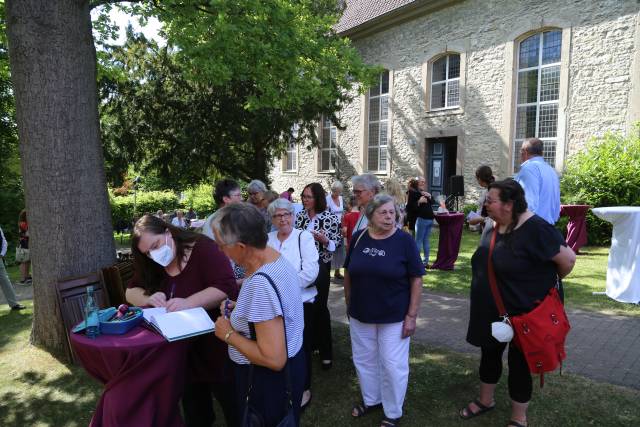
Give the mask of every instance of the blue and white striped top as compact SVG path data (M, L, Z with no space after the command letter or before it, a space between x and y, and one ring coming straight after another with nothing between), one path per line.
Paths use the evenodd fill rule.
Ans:
M249 322L258 323L270 320L283 315L277 295L265 277L256 273L260 272L270 276L282 299L288 341L287 343L289 357L295 356L301 349L303 340L304 318L302 301L300 293L299 279L297 273L284 257L280 256L276 261L264 265L253 274L245 279L239 293L236 305L230 317L230 321L234 329L245 337L250 338ZM249 364L248 359L233 346L229 345L229 357L238 364Z

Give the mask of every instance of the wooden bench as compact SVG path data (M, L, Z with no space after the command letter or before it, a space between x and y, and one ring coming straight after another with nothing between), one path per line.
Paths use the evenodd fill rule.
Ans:
M121 261L109 267L103 268L100 272L100 279L109 296L109 300L113 306L117 306L126 302L125 292L128 283L134 275L134 268L132 260L128 260L124 261Z

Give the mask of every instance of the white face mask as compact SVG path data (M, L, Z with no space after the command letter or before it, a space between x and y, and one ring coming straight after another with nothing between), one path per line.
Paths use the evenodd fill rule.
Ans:
M174 258L173 250L168 244L168 237L165 233L165 245L162 246L149 252L150 257L158 264L164 267L168 266Z

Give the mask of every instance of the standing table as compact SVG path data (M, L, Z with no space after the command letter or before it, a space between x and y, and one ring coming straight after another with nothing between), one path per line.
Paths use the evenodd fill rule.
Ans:
M104 390L89 426L155 426L178 427L184 426L178 404L183 392L186 366L187 340L167 342L162 336L139 326L122 335L101 335L95 339L89 339L83 334L70 334L71 345L86 371L104 384Z
M621 302L640 303L640 206L622 206L620 207L606 207L594 208L592 211L596 216L613 224L612 242L608 260L606 284L606 294L611 298Z
M561 205L560 216L569 216L569 221L567 225L567 232L566 241L569 247L577 254L579 253L579 249L587 243L586 213L587 213L590 207L589 205Z
M457 259L459 252L464 222L465 217L463 213L454 212L456 213L436 214L435 218L438 223L440 232L439 238L437 258L433 265L430 267L431 269L450 270L454 270L454 264Z

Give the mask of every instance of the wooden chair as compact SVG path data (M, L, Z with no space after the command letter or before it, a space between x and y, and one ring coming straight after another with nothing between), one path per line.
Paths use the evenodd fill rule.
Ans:
M100 272L100 279L109 296L109 300L113 306L117 306L126 302L125 294L126 286L133 276L134 272L133 261L129 260L119 262L109 267L103 268Z
M70 329L84 319L84 309L86 304L87 286L93 286L95 301L99 308L104 308L109 306L109 299L103 285L100 280L100 276L96 273L92 273L88 275L63 279L56 283L56 289L59 305L67 336L68 350L74 361L78 362L72 350L69 337Z

